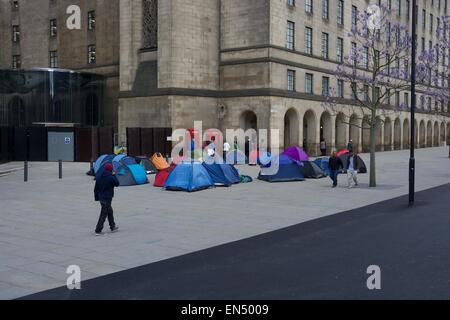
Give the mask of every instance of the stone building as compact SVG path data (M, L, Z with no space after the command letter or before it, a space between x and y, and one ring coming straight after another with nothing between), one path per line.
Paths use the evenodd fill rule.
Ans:
M235 129L279 129L282 147L294 144L305 145L310 153L316 153L321 136L327 141L329 150L344 147L351 138L359 151L368 147L368 130L361 130L363 114L354 108L349 84L344 84L339 114L323 106L324 97L322 93L324 84L336 88L337 82L333 75L339 55L348 54L351 48L351 39L347 36L351 26L353 7L363 10L374 1L362 0L89 0L19 0L20 7L17 13L10 5L16 1L1 0L1 15L2 47L0 51L0 67L13 65L15 55L20 54L22 67L50 65L49 52L57 49L60 67L95 71L108 76L108 123L118 121L118 143L126 142L126 127L153 127L192 128L195 120L202 120L204 128ZM418 106L416 133L420 146L443 145L450 128L449 110L447 106L434 107L434 102ZM377 133L377 145L379 150L403 149L409 147L409 112L380 115L381 120ZM427 43L434 40L434 32L428 32L432 20L435 26L439 17L448 13L448 0L419 0L419 24L424 20L425 28L418 28L418 37ZM71 3L82 7L82 29L76 32L64 29L65 9ZM408 24L410 0L381 0L392 5L394 19ZM19 47L11 41L12 27L19 21L24 38ZM58 35L55 41L48 34L50 20L54 16L58 22ZM95 10L96 25L94 34L87 28L88 12ZM89 46L96 43L96 63L87 64ZM326 58L322 55L323 33L328 34ZM399 93L399 100L410 99L405 93Z
M368 130L361 130L363 114L356 108L346 107L352 105L350 85L346 84L339 114L323 106L322 83L336 88L337 80L332 76L337 64L338 44L341 38L344 55L350 51L351 39L347 36L351 27L352 7L364 10L371 1L359 0L330 1L322 0L198 0L189 2L181 0L155 0L133 1L120 1L121 42L119 118L120 136L124 139L125 127L143 127L166 126L174 128L190 128L195 120L202 120L205 128L279 129L282 147L294 144L305 145L311 153L316 153L321 136L327 141L329 149L345 147L349 139L353 139L357 149L365 150L369 143ZM438 110L419 105L417 120L418 146L444 145L446 136L450 129L449 111L446 105ZM409 147L409 112L380 115L381 120L377 133L377 146L379 150L401 149ZM419 1L419 13L424 11L425 25L449 12L447 1ZM391 1L394 19L406 24L410 20L409 1ZM419 37L428 42L434 40L435 34L419 27ZM328 59L322 56L322 33L328 33ZM313 36L309 44L305 36L305 28L310 28ZM400 99L408 99L407 95L399 93ZM306 53L308 44L313 51Z

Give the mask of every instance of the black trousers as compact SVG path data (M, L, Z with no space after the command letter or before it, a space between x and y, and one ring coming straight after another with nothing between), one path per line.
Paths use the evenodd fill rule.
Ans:
M101 233L103 229L106 218L108 219L109 225L112 231L115 227L115 223L113 214L113 210L111 204L111 202L100 202L101 204L101 210L99 219L96 228L95 232L97 233Z

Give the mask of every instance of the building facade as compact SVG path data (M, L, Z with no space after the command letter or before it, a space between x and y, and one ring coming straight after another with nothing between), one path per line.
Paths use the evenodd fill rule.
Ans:
M350 84L344 83L338 113L324 106L324 87L335 87L339 85L333 74L341 58L352 50L349 35L354 9L363 10L374 1L358 0L329 1L324 0L198 0L191 4L181 0L121 1L121 63L119 117L119 131L122 138L126 127L167 126L174 128L191 128L195 120L202 120L205 128L279 129L282 148L294 144L304 145L312 154L316 153L321 138L325 139L329 149L343 148L351 138L359 151L368 149L369 143L369 130L361 130L364 113L353 106ZM443 145L450 130L449 107L433 103L418 106L416 140L421 147ZM381 120L377 129L377 150L391 150L409 147L409 111L380 115ZM448 1L419 1L420 19L424 19L425 28L418 28L419 37L428 44L436 41L432 23L436 29L439 17L448 14ZM392 7L392 19L408 25L411 19L410 2L406 0L382 0ZM399 92L400 103L410 104L407 92Z
M104 92L95 98L102 99L103 109L100 126L112 126L117 127L117 118L119 87L119 0L0 0L0 69L7 69L28 70L36 68L47 68L68 69L83 73L92 73L104 76L105 80ZM66 22L70 16L67 12L68 8L73 5L80 7L80 29L69 29Z
M354 0L128 0L19 0L19 9L15 8L15 1L1 0L1 43L7 44L0 49L0 67L14 66L20 58L21 67L32 67L52 64L52 51L58 50L58 62L60 67L99 73L107 77L107 123L117 123L118 131L117 143L126 143L126 128L144 127L192 128L195 121L203 121L203 128L234 129L279 129L281 147L297 144L302 145L312 154L317 153L320 139L324 138L330 150L344 147L350 138L358 151L366 150L369 144L369 130L362 130L364 113L353 106L350 83L339 84L333 74L342 56L350 53L352 40L348 36L351 27L354 9L363 10L369 5L380 1ZM432 101L418 105L416 140L421 147L443 145L450 130L449 108ZM380 115L381 120L377 129L377 150L391 150L407 148L410 144L408 111ZM449 13L448 0L419 0L419 21L418 36L421 43L431 44L436 41L432 26L437 27L439 17ZM411 18L409 0L380 0L392 7L392 20L407 24ZM73 4L81 6L82 30L68 30L62 25L67 17L66 8ZM324 87L340 87L342 93L337 112L324 106ZM57 19L57 37L53 40L49 33L53 19ZM89 29L89 12L95 12L95 32ZM408 92L398 92L398 103L408 103ZM13 41L16 24L20 25L20 46ZM94 43L95 63L87 63Z

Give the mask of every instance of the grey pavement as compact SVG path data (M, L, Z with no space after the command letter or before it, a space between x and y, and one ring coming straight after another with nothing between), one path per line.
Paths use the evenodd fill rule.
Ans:
M113 205L117 222L121 228L120 232L95 238L92 234L99 212L99 205L93 201L93 179L84 173L90 168L88 164L64 163L64 179L58 180L58 163L30 163L29 182L23 183L23 173L19 170L0 176L0 299L10 299L65 285L67 276L65 272L68 265L79 265L82 271L82 279L85 280L250 237L289 226L397 197L406 194L408 189L408 151L377 153L378 186L375 190L368 187L368 175L360 175L360 188L347 190L345 176L340 176L340 187L332 190L330 179L312 180L292 183L272 184L256 180L252 183L239 185L228 188L217 188L196 193L167 192L149 185L121 188L117 190ZM424 190L450 182L448 148L431 148L417 150L417 191ZM239 170L256 178L258 171L256 167L240 166ZM12 168L20 168L23 164L11 163L0 166L0 172ZM368 163L368 155L363 154L362 158Z
M450 255L450 236L448 229L450 218L448 211L450 192L450 183L442 186L417 193L415 207L407 206L408 195L281 229L250 238L104 276L82 282L82 290L69 290L65 286L24 297L24 301L36 299L83 300L125 299L130 300L260 300L273 299L294 300L319 299L323 300L400 299L448 299L450 295ZM367 285L368 267L376 265L379 269L379 290L370 290Z

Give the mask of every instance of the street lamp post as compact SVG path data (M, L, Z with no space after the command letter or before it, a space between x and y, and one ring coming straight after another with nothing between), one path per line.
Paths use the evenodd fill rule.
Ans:
M411 113L411 122L410 129L411 127L410 138L410 150L409 173L409 204L410 206L414 205L415 199L415 120L416 98L416 52L417 48L416 37L417 5L417 0L412 0L412 30L411 41L412 45L411 56Z

